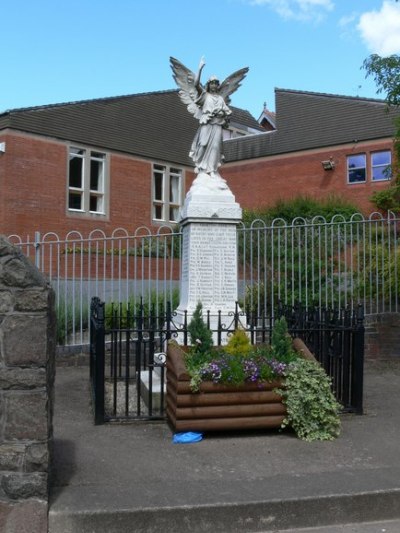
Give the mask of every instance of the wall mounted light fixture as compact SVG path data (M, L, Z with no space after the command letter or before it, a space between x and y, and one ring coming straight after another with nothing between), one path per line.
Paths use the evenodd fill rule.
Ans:
M0 153L5 153L6 145L6 143L4 142L0 142Z
M332 170L334 170L335 166L335 162L333 161L332 156L329 160L325 160L321 162L322 166L325 171Z

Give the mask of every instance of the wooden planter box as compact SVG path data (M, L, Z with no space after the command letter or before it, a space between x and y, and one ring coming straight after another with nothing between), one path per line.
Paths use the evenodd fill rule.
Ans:
M184 359L185 351L179 345L169 344L167 352L167 390L166 411L168 420L174 431L182 432L187 431L208 431L279 428L282 423L286 413L286 409L279 395L272 390L281 385L281 381L259 384L249 383L238 386L217 384L210 382L201 383L199 392L192 392L190 386L190 377L186 370Z

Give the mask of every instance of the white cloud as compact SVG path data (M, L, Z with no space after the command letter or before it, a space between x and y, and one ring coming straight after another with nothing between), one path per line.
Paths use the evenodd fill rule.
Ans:
M349 26L358 18L356 14L355 13L351 13L353 14L343 16L339 21L339 27L345 28Z
M384 1L379 11L371 11L365 13L361 16L357 27L365 44L372 53L376 53L383 56L400 53L400 3L396 3L390 0L384 0Z
M332 0L251 0L251 4L256 5L267 5L269 6L282 17L286 19L293 19L306 21L311 20L318 22L323 18L327 11L333 10L334 4Z

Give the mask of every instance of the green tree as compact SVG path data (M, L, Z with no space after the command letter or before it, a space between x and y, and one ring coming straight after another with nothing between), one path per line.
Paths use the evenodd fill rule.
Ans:
M202 305L199 301L188 326L188 330L192 347L191 352L193 356L202 356L208 354L212 348L213 344L213 339L211 330L207 326L203 319L202 312Z
M384 93L388 105L395 106L400 106L400 56L395 54L387 57L382 57L377 54L373 54L364 60L363 67L366 71L366 76L372 76L377 86L377 94Z
M400 56L395 54L387 57L382 57L377 54L373 54L364 60L363 67L366 71L366 77L372 76L377 86L377 93L383 93L388 106L400 108ZM394 159L392 165L393 180L390 188L382 191L375 192L370 200L380 209L385 211L387 210L400 211L400 119L396 119L395 124L396 129L394 139Z

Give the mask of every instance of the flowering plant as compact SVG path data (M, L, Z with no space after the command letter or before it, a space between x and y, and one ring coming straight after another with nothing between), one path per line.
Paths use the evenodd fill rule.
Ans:
M274 333L271 346L252 346L249 339L244 330L236 330L230 338L228 343L225 347L204 352L199 356L196 344L189 353L186 360L186 365L191 378L191 389L198 392L201 381L211 381L215 383L238 385L246 383L259 383L261 388L263 382L271 382L281 378L284 374L288 364L298 358L291 346L291 341L289 337L285 351L282 351L280 344L281 336ZM285 319L280 319L273 330L280 328L282 335L287 336L287 327Z
M216 383L223 383L238 384L246 382L250 382L271 381L278 377L283 375L286 368L286 364L257 354L257 349L254 354L251 353L244 357L239 357L226 353L222 353L220 357L214 359L200 367L200 374L203 380L210 380Z

